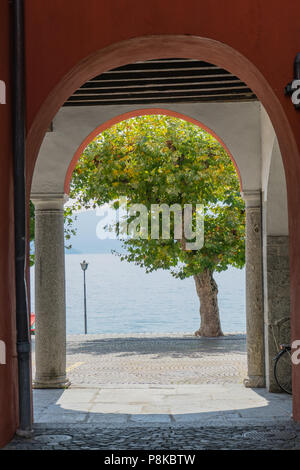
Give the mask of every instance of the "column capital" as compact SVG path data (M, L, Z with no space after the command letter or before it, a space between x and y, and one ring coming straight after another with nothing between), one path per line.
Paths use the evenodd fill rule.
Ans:
M30 198L34 205L36 210L62 210L64 206L64 204L68 201L69 197L67 194L53 193L43 194L45 193L32 193Z
M251 208L260 207L261 205L261 190L259 189L257 190L246 190L242 191L241 195L245 202L246 206L246 208Z

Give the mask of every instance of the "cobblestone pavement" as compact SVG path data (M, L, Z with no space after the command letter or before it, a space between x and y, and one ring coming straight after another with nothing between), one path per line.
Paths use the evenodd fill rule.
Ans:
M220 427L185 427L167 426L140 427L142 426L109 428L74 426L37 427L34 438L26 440L16 437L4 450L98 450L224 450L237 450L266 449L271 450L286 449L300 449L300 428L291 424L284 426L267 426L263 428L253 426L224 428Z
M285 394L270 394L264 389L245 389L241 383L246 374L245 335L228 335L218 339L196 338L185 334L157 335L137 335L93 335L68 337L67 360L68 376L72 383L68 390L34 390L35 429L34 438L26 440L16 437L5 449L55 449L154 450L247 449L300 449L300 428L291 421L291 397Z
M87 335L84 341L82 336L68 336L67 358L68 376L73 385L90 384L192 384L217 383L242 383L247 371L246 346L246 340L245 335L227 335L221 338L199 338L189 335L142 335Z

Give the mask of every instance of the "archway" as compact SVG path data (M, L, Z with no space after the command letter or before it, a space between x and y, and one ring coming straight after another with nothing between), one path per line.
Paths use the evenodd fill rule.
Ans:
M28 169L29 182L31 179L34 162L45 131L56 112L70 94L84 82L97 74L114 67L138 60L145 60L160 57L164 58L177 56L191 58L200 58L219 65L236 74L248 84L264 105L273 124L279 143L287 173L288 193L291 207L295 208L294 202L299 196L295 183L295 174L291 169L292 164L296 162L298 153L296 143L289 124L280 104L269 85L264 78L254 66L236 51L221 43L207 39L195 37L175 36L165 36L161 37L154 37L140 38L128 41L112 46L93 55L73 69L48 97L37 116L28 134L28 151L30 158ZM295 191L293 199L289 189L290 187ZM297 251L297 246L293 244L293 249Z
M43 104L33 122L27 136L28 174L28 190L31 185L33 170L42 141L51 122L60 108L70 95L84 83L93 77L111 69L134 62L149 60L157 58L180 57L203 60L221 67L236 75L250 87L264 106L275 130L286 171L291 178L287 165L298 153L297 145L285 114L269 83L254 65L245 57L227 45L211 39L192 36L173 36L163 35L161 36L150 36L133 39L112 45L89 56L70 71L53 90Z
M156 114L175 117L186 121L196 125L212 135L215 139L219 141L230 157L236 169L240 182L240 187L242 191L242 184L241 175L237 163L234 158L229 149L219 136L211 129L201 122L188 115L166 108L145 108L131 111L119 115L98 126L88 135L86 137L76 151L70 163L66 173L64 188L65 193L68 194L70 182L74 169L84 150L91 141L98 135L105 130L120 122L134 117L146 115L156 115Z
M247 214L251 212L252 216L248 218L249 229L261 217L260 194L260 160L259 151L260 133L259 128L260 108L258 103L220 103L213 105L209 103L201 106L201 111L194 105L185 105L185 114L175 111L176 105L163 108L148 108L134 109L118 116L115 106L112 110L102 109L105 120L108 113L116 113L114 117L95 128L95 124L102 118L99 108L94 114L89 108L61 110L53 123L53 131L48 134L40 152L34 176L32 198L36 206L38 220L49 218L46 229L39 225L37 236L38 259L50 259L50 252L56 253L50 246L54 243L57 247L63 230L61 208L64 202L72 172L81 154L90 141L102 131L119 122L135 116L157 114L177 117L192 123L212 133L226 149L234 163L240 178L246 199L250 199L250 206L247 210ZM263 322L262 317L262 293L259 282L252 276L248 283L252 295L259 295L260 303L256 311L251 304L248 311L252 318L247 322L252 326L248 336L249 354L249 369L252 377L247 386L264 386ZM52 330L52 338L57 337L64 331L65 304L53 304L53 291L49 294L48 285L54 285L57 279L51 278L56 271L52 266L45 291L39 287L40 269L37 278L37 309L43 303L43 311L51 311L52 327L54 323L53 319L57 318L57 334ZM63 246L60 242L60 250L56 268L60 273L55 299L64 299L64 266L60 258ZM261 281L261 244L256 242L254 247L249 240L250 253L259 254L250 267L255 269ZM49 342L49 325L46 321L42 338L38 343L38 355L42 354L46 343ZM54 354L57 349L62 352L59 364L64 364L65 348L64 341L60 338L61 349L52 339ZM74 145L90 130L81 143L73 156ZM61 225L59 231L57 223L53 223L55 214L59 217ZM228 142L233 149L236 160L224 142ZM51 344L48 345L44 363L46 364ZM199 121L199 117L210 125L210 129ZM57 374L56 387L62 374ZM44 267L43 274L44 283L47 275ZM218 133L211 131L212 124ZM48 237L46 242L40 234ZM38 384L42 387L42 382L39 378ZM39 376L46 375L39 372ZM45 250L50 251L46 255ZM239 168L243 169L241 174Z

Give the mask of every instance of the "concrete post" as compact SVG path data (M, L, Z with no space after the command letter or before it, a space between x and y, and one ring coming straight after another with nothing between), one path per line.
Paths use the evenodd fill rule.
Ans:
M246 203L246 312L247 334L247 346L248 376L244 381L244 386L253 388L265 386L264 355L264 329L263 306L263 284L262 261L262 224L261 193L259 190L243 191L243 197Z
M36 372L34 383L34 388L64 388L70 384L66 376L66 319L65 286L64 237L64 215L63 208L66 200L64 195L50 196L33 196L32 200L35 206L35 302L36 324L35 352Z

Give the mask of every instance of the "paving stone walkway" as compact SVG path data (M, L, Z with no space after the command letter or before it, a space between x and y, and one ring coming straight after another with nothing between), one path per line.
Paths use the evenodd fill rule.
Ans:
M300 450L300 428L294 425L257 427L253 426L236 426L229 428L207 426L203 427L190 426L186 427L167 426L159 426L143 427L139 426L106 428L97 426L69 426L55 425L55 427L45 426L41 427L36 426L34 438L26 440L16 437L4 450L147 450L177 450L181 451L188 450L286 450Z
M101 384L193 384L216 383L241 383L247 374L246 343L245 334L227 335L221 338L199 338L186 334L161 335L157 334L147 335L141 334L139 335L87 335L84 341L82 335L68 337L67 365L69 378L74 385Z
M105 449L120 450L135 449L148 450L175 449L186 450L209 449L300 449L300 427L291 421L291 397L285 394L270 394L264 389L246 389L241 383L246 374L245 335L229 335L216 339L197 338L187 335L93 335L68 337L67 372L72 384L68 390L34 390L35 435L31 440L15 438L5 449Z

